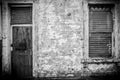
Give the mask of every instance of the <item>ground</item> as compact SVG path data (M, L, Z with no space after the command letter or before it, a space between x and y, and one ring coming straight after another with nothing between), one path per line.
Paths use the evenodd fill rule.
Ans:
M27 78L21 79L23 78L18 78L15 76L5 75L0 77L0 80L118 80L120 77L120 73L114 73L116 74L107 75L93 76L89 76L77 78Z

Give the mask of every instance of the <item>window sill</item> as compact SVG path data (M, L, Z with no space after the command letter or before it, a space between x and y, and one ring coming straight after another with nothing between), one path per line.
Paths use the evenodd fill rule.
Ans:
M94 58L92 59L82 59L81 63L82 63L86 64L84 63L91 64L97 63L95 64L99 63L97 64L102 63L120 63L120 59L115 59L117 58L112 59L106 58Z

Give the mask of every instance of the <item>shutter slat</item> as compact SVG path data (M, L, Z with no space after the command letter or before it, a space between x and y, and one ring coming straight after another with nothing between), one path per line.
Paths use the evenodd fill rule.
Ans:
M11 7L11 24L31 24L32 22L32 8L30 7Z
M91 33L91 37L89 37L89 43L90 41L89 46L89 53L92 54L96 54L94 53L99 54L108 54L109 55L111 51L109 48L109 46L111 43L112 42L111 37L111 33L110 32L108 33L102 33L98 32L100 33Z
M89 17L90 15L89 24L90 24L89 27L90 25L89 30L90 33L89 38L89 53L91 57L104 57L108 56L106 57L110 56L112 51L110 46L112 45L112 32L113 28L112 23L113 25L112 20L112 15L110 11L110 9L104 7L100 8L101 7L96 8L94 7L93 9L93 6L92 9L90 9Z
M112 18L111 13L107 11L108 12L104 11L92 11L94 12L90 12L90 32L94 31L95 32L111 32L112 30ZM99 9L99 8L98 7L98 9Z

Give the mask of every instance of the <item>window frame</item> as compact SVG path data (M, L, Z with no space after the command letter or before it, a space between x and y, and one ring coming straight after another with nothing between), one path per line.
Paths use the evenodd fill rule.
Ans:
M88 51L89 55L88 55L90 58L112 58L113 57L113 53L114 53L114 46L115 46L114 43L115 41L114 41L114 4L88 4L88 8L91 9L89 7L95 5L95 6L99 5L99 6L102 6L104 5L107 6L108 5L109 6L109 5L112 6L111 11L112 12L112 27L113 27L112 32L111 32L111 36L112 38L111 39L112 39L112 52L111 52L111 56L110 57L92 57L92 56L90 56L90 53ZM90 13L90 10L89 10L88 16L89 16L89 22L88 22L88 26L89 26L89 36L88 37L90 36L90 14L89 13ZM89 41L90 39L88 40ZM91 33L93 33L91 32ZM88 47L90 47L88 46ZM93 31L94 32L94 31ZM96 32L97 33L97 32ZM88 43L89 43L89 42ZM88 50L89 51L89 50ZM97 54L97 53L96 54Z
M32 24L33 23L33 18L31 17L32 19L31 19L31 23L12 23L11 17L12 17L12 13L11 13L12 8L31 8L31 13L32 13L32 8L34 8L32 7L32 4L14 3L13 4L8 4L10 8L10 25L16 25L17 24L17 25L25 24L26 25L26 24ZM31 16L32 16L32 15Z
M114 2L105 2L101 1L103 2L90 1L86 1L84 7L84 13L85 11L83 23L84 23L84 50L82 62L91 62L89 63L94 62L108 62L117 61L118 62L119 61L118 56L118 52L117 37L117 33L118 35L117 31L118 27L117 29L117 16L116 18L117 12L116 13L117 9L116 11L117 3L113 1ZM114 5L113 14L113 28L112 41L112 45L114 45L112 48L112 55L111 53L112 57L107 57L109 58L103 57L90 57L89 54L89 3L90 5L95 4L100 4L98 5L102 4L100 5L105 4L110 4Z

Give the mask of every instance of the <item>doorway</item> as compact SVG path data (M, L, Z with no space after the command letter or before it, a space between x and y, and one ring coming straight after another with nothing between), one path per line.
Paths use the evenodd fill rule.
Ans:
M12 70L12 74L18 77L31 77L32 75L32 7L31 5L19 4L13 4L11 5L10 6L11 22L11 49L12 47L11 56L11 60Z

